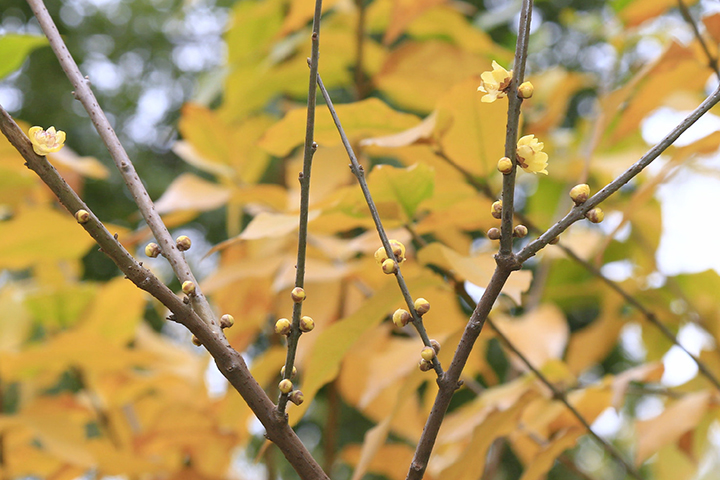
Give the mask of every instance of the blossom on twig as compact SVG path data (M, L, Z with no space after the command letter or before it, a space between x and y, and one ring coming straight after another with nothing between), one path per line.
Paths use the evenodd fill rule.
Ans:
M516 154L518 165L523 168L526 172L548 174L546 169L548 162L548 155L542 151L544 147L544 143L538 141L533 134L522 137L518 140Z
M505 97L509 89L512 78L512 70L508 71L497 63L498 62L492 61L493 71L486 71L481 74L481 84L477 90L487 94L482 97L481 101L485 103L493 103L496 99Z
M28 130L28 135L36 154L42 156L59 151L64 145L66 137L65 132L58 130L57 132L53 126L44 131L42 127L34 126Z

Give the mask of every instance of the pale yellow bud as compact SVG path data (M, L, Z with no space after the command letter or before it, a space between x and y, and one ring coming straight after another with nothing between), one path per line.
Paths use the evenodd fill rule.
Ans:
M403 309L397 309L393 315L393 323L399 327L403 327L407 325L412 319L411 314L407 311Z
M505 175L506 175L512 172L513 164L511 160L507 157L502 157L498 162L497 167L498 171L499 171Z
M300 405L304 402L304 396L301 390L295 390L290 393L290 394L288 398L292 403L299 406Z
M275 332L280 335L288 335L291 330L291 321L286 318L280 318L275 325Z
M429 346L427 346L422 349L421 354L422 359L423 359L428 362L432 362L432 361L435 357L435 352L433 348Z
M595 207L586 213L586 218L593 223L599 223L603 221L604 217L604 211L599 207Z
M220 325L222 329L229 328L233 326L235 321L233 316L229 314L225 314L221 316L220 321Z
M520 225L515 226L513 230L513 237L522 238L523 238L528 234L528 230L525 226L520 224Z
M88 222L90 218L90 216L89 212L83 209L79 209L74 215L77 222L81 224L84 224Z
M435 354L438 354L440 351L441 347L440 343L436 340L434 339L430 339L430 344L433 349L435 352Z
M290 378L294 378L297 374L297 369L294 365L293 367ZM280 373L283 378L285 376L285 372L286 370L284 365L281 369Z
M491 207L491 215L496 219L501 219L502 217L502 200L498 200L493 203Z
M286 394L292 391L293 387L293 386L292 382L288 379L284 379L279 382L279 387L280 391L284 394Z
M144 251L145 251L146 256L153 258L155 258L159 256L161 252L161 248L160 247L157 243L152 242L147 244Z
M424 359L421 359L418 365L419 369L424 372L428 371L432 369L433 369L433 363L428 361Z
M430 310L430 303L424 298L420 297L414 301L414 307L418 315L422 316Z
M382 269L385 274L392 274L396 272L397 270L397 265L395 261L391 259L386 259L382 264Z
M191 281L184 281L182 285L182 291L187 295L192 295L196 292L196 288L195 284Z
M374 257L378 265L382 265L388 258L388 256L386 252L384 247L379 247L374 254Z
M179 251L185 251L189 250L192 244L191 240L188 236L182 235L183 236L179 236L176 240L176 245Z
M291 292L291 297L294 303L299 303L303 302L306 298L306 294L303 288L299 287L295 287Z
M518 88L518 95L520 98L527 99L531 98L534 92L534 87L531 82L527 81L521 84Z
M306 333L311 331L314 329L315 325L314 321L311 317L307 316L303 316L300 320L299 326L301 331Z
M584 203L589 198L590 194L590 190L589 185L585 184L580 184L575 186L570 190L569 195L576 205L580 205Z

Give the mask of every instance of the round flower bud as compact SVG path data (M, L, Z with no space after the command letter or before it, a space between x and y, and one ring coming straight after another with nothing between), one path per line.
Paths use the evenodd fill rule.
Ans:
M291 330L291 321L286 318L280 318L275 325L275 332L280 335L288 335Z
M422 316L430 310L430 303L424 298L420 297L414 301L414 307L418 315Z
M435 358L435 352L433 348L429 346L427 346L422 349L421 354L422 359L428 362L432 362L433 358Z
M292 403L299 406L300 405L304 402L304 396L301 390L295 390L290 393L290 394L288 398Z
M392 274L396 272L397 270L397 265L395 261L391 259L386 259L382 264L382 269L385 274Z
M395 325L399 327L403 327L407 325L412 319L411 314L407 311L403 309L397 309L394 313L392 318Z
M390 239L389 242L393 252L398 262L401 263L405 260L405 255L406 249L403 243L399 241L394 239Z
M225 314L220 317L220 325L222 329L229 328L233 326L235 321L233 316L229 314Z
M439 353L441 348L440 344L437 340L433 339L430 339L430 344L436 354L438 354Z
M301 331L306 333L311 331L314 329L315 325L314 321L311 317L307 316L303 316L300 320L299 326Z
M602 222L604 218L604 214L603 210L599 207L595 207L586 213L586 218L593 223L598 223Z
M295 287L291 292L291 296L294 303L299 303L303 302L306 298L306 294L303 288L299 287Z
M505 175L506 175L512 172L513 164L511 160L507 157L502 157L498 162L497 167L498 171L499 171Z
M518 88L518 95L520 98L527 99L531 98L534 92L534 87L531 82L527 81L521 84Z
M185 251L189 250L192 244L191 240L188 236L182 235L183 236L179 236L176 240L176 245L179 251Z
M197 346L201 346L202 344L198 338L194 335L192 335L192 343Z
M580 205L584 203L588 199L590 195L590 187L586 184L580 184L575 186L570 190L569 195L576 205Z
M501 231L497 228L494 227L489 229L487 233L487 237L491 240L499 240L501 236Z
M555 237L551 240L549 242L550 245L555 245L559 243L559 236Z
M388 257L384 247L381 247L376 250L374 257L378 265L382 265L389 257Z
M528 234L528 230L525 226L520 224L520 225L515 226L513 230L513 237L522 238L523 238Z
M159 256L161 252L161 248L160 247L157 243L152 242L147 244L145 248L145 252L146 256L153 258L155 258Z
M196 288L195 284L191 281L184 281L182 285L182 291L187 295L191 295L195 293Z
M432 361L426 361L425 359L421 359L418 365L419 369L424 372L428 371L432 369L433 369L433 365Z
M84 224L88 222L90 218L90 216L89 212L83 209L79 209L74 215L77 222L81 224Z
M491 215L496 219L501 219L502 215L502 200L497 200L499 201L494 202L491 207Z
M297 369L294 365L292 371L290 378L294 378L297 374ZM285 376L285 372L286 370L284 365L281 369L280 373L283 378Z
M286 394L292 391L293 387L293 386L292 382L288 379L284 379L279 382L279 387L280 391L284 394Z

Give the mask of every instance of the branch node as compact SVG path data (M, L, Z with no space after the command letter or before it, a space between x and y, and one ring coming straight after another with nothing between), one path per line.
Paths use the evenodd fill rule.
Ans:
M521 269L522 264L519 260L516 255L512 254L506 255L498 254L494 256L498 267L508 271L516 271Z

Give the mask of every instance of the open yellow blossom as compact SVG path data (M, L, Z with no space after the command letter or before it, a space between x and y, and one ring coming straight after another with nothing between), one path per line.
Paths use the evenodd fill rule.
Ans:
M544 143L538 141L533 134L521 137L518 141L516 153L518 165L522 167L526 172L541 173L547 175L548 173L546 169L548 159L548 155L541 150L544 148Z
M62 131L56 131L53 125L46 130L38 126L33 126L28 130L28 135L33 147L35 153L42 156L59 151L64 145L66 134Z
M485 103L493 103L496 99L505 97L509 89L512 78L512 70L508 71L497 63L498 62L492 61L493 71L486 71L481 74L481 84L477 90L487 94L482 97L481 101Z

